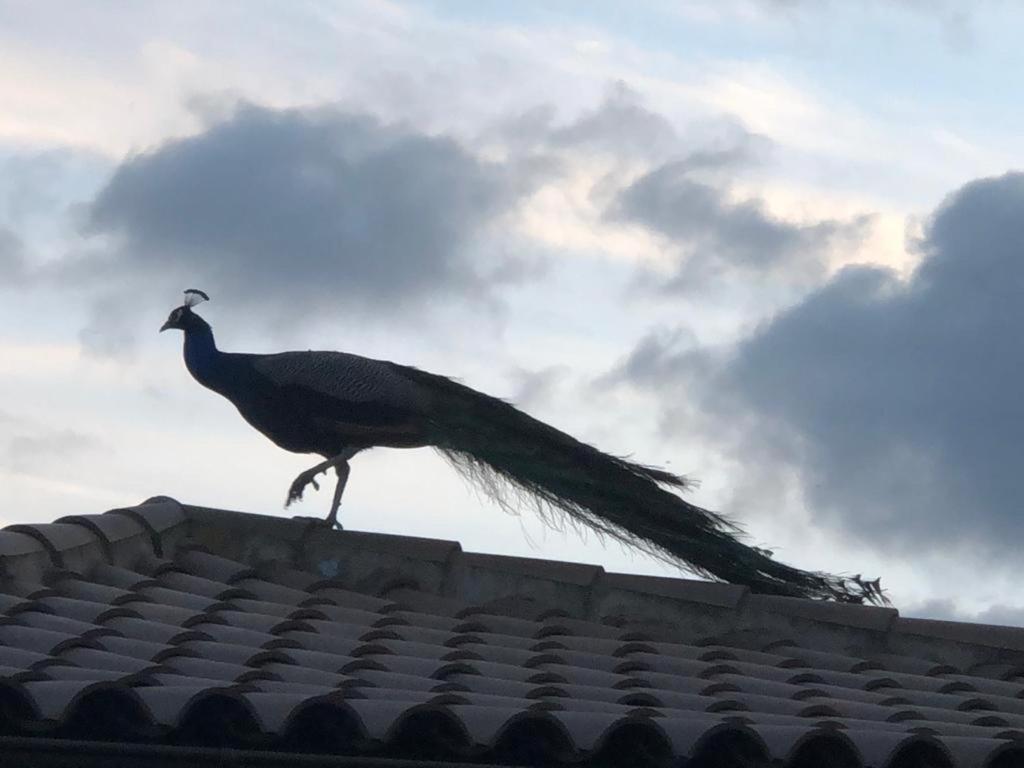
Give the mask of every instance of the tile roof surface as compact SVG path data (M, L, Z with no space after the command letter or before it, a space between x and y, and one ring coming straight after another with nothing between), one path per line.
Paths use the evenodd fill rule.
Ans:
M455 542L326 529L305 521L207 509L157 497L135 507L3 529L0 538L0 736L65 738L528 765L830 766L1000 768L1024 765L1024 629L902 618L896 610L755 595L742 586L610 573L596 566L467 553Z

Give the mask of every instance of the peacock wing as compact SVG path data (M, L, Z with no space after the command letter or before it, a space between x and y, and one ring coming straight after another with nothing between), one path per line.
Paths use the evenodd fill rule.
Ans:
M254 361L254 369L278 386L302 388L349 403L377 403L408 412L423 412L427 405L427 397L423 387L401 375L401 368L389 362L367 358L347 353L328 351L299 351L262 356Z

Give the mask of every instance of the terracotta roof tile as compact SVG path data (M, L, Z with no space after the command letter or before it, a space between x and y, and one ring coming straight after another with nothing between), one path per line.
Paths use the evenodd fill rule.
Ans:
M473 632L479 630L498 635L507 635L516 636L534 641L539 637L544 627L541 623L512 617L487 614L478 614L467 618L457 626L471 628Z
M158 663L164 659L178 655L189 655L185 646L141 641L134 638L128 638L111 635L96 638L97 645L103 650L118 655Z
M881 668L888 671L927 676L933 676L942 674L957 673L957 669L949 664L935 661L930 659L911 657L894 654L876 652L868 655L871 660L878 662Z
M19 647L11 645L1 645L0 650L0 666L18 669L38 669L53 664L69 664L70 662L59 660L46 651Z
M158 587L201 596L209 598L214 601L224 601L236 598L256 599L256 595L238 586L231 586L222 582L212 580L182 572L175 571L162 574L157 580ZM148 594L146 590L154 587L137 590L143 594Z
M193 543L186 548L179 548L175 554L175 562L184 572L213 581L225 584L230 584L256 576L258 572L256 568L233 560L212 554L201 549Z
M89 581L97 585L106 585L126 591L132 591L139 587L148 586L155 586L158 582L147 575L131 569L99 563L93 566L89 572Z
M806 689L807 693L800 696L800 698L813 698L819 696L828 699L846 700L888 706L899 704L911 704L910 699L904 695L903 689L885 688L880 688L873 691L815 683L807 683L799 687Z
M59 519L57 523L77 525L86 529L94 535L103 547L106 558L110 563L117 564L131 563L150 547L148 531L140 522L128 516L105 514L103 515L76 515Z
M783 654L799 663L789 665L818 669L824 669L842 672L858 673L873 670L880 670L885 669L881 663L860 658L840 654L817 651L796 647L784 647L772 646L774 653Z
M241 665L200 658L181 656L166 660L162 665L168 669L187 676L201 677L216 680L243 682L250 679L267 677L268 673Z
M134 685L149 679L150 675L149 671L133 672L126 672L122 670L102 669L75 666L69 665L53 665L40 672L38 679L96 682L101 681L116 681L128 686Z
M17 578L5 578L0 581L0 590L3 594L31 599L37 599L58 594L56 590L43 584L41 578L32 580ZM48 568L41 575L49 575L54 572Z
M115 617L104 622L104 627L112 630L127 638L131 638L149 642L173 644L192 639L210 638L207 634L194 630L183 629L181 626L138 618L126 617Z
M983 684L982 678L971 677L942 675L938 676L927 676L897 672L887 670L884 674L884 679L890 681L890 685L894 687L940 693L951 693L970 690L984 690L975 686ZM877 685L876 688L888 687L883 685ZM984 681L985 686L989 685L990 681ZM1024 685L1020 688L1024 691Z
M161 497L136 507L0 531L0 695L8 732L60 736L90 732L130 740L407 756L529 764L579 763L656 765L730 755L757 765L872 767L921 764L1004 768L1021 763L1024 740L1023 630L901 619L894 611L751 595L746 588L691 580L610 574L597 567L468 553L453 542L331 531L310 523L183 506Z
M61 596L97 603L101 603L115 606L147 599L130 589L121 588L76 577L74 578L67 578L54 582L55 589Z
M92 638L98 635L107 634L114 634L113 630L102 628L88 622L80 621L63 616L33 610L17 612L16 623L28 627L53 631L84 638Z
M162 557L153 552L149 552L142 555L136 560L133 569L139 572L154 579L165 573L172 571L182 571L181 567L171 560Z
M0 625L0 641L3 645L26 650L37 651L52 655L58 655L69 648L78 647L95 647L94 641L75 634L12 624Z

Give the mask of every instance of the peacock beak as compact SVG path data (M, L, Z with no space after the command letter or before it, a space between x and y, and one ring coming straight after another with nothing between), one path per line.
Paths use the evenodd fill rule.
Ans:
M170 321L170 319L163 324L159 330L159 332L162 332L172 327Z

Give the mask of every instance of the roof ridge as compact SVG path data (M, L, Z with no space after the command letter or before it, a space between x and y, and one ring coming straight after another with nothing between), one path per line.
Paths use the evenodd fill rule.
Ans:
M896 652L947 663L951 655L962 668L980 664L1024 662L1024 628L901 617L895 608L833 603L750 593L748 587L683 577L651 576L609 572L599 565L464 551L459 542L389 533L327 530L315 520L279 517L186 504L158 495L132 507L113 509L102 515L72 515L51 523L18 524L0 530L0 576L37 583L54 568L81 573L100 563L123 566L144 556L166 569L177 552L199 543L210 553L254 567L274 561L386 601L404 595L404 602L419 600L441 614L461 618L478 614L514 615L534 621L557 616L639 638L706 644L721 636L754 628L767 630L766 643L799 636L820 638L828 647L855 648L864 654Z

